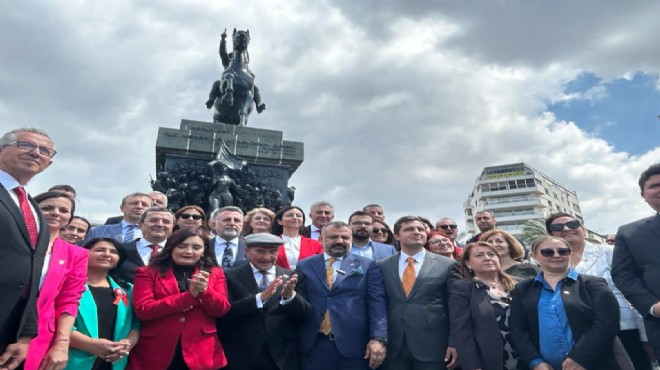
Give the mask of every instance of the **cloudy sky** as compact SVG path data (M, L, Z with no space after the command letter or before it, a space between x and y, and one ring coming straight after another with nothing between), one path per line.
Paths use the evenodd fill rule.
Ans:
M33 195L57 183L69 183L79 191L78 213L98 221L116 213L122 195L149 189L149 174L155 174L155 145L158 127L178 128L181 119L212 121L212 114L203 106L212 82L218 78L221 66L216 47L223 29L250 29L250 65L268 109L261 115L251 117L250 126L284 131L284 139L305 142L305 161L289 182L298 188L295 203L307 209L314 200L325 199L335 204L337 217L344 218L354 210L372 202L383 204L388 222L404 214L420 214L435 220L441 216L455 217L463 225L463 204L484 166L524 161L577 192L588 228L605 233L615 231L618 225L651 214L635 183L642 170L660 159L660 22L660 3L655 1L425 1L323 1L279 0L247 2L175 0L115 1L24 1L7 2L0 13L0 120L3 132L25 124L43 128L54 137L59 152L53 165L28 186Z

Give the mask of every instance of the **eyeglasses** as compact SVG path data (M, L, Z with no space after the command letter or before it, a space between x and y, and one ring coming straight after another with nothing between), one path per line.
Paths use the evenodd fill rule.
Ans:
M203 218L202 215L196 214L190 214L184 213L180 215L180 218L187 220L191 218L194 220L199 220Z
M449 225L438 225L437 227L442 229L445 230L449 230L451 228L452 230L457 229L457 225L455 224L451 224Z
M30 142L18 140L16 141L4 146L9 146L14 145L18 148L24 151L29 152L33 151L36 148L38 148L39 154L50 158L54 157L58 153L54 149L42 146L39 146Z
M428 243L432 245L451 245L451 241L449 239L445 240L441 239L432 239L434 240L429 240Z
M556 249L546 248L547 249L542 249L539 251L542 256L547 258L548 257L552 257L555 255L555 251L559 256L567 256L571 254L571 249L569 248L560 248Z
M365 221L353 221L352 220L351 225L358 226L371 226L372 224L371 222Z
M389 229L385 228L379 228L376 227L372 228L372 234L385 233L383 234L388 233Z
M549 229L556 232L563 231L565 227L567 227L572 230L576 229L581 226L581 222L577 220L573 220L565 223L558 223L549 225Z

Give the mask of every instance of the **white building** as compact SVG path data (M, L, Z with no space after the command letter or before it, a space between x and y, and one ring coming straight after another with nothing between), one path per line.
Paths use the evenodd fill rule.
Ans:
M467 234L472 235L480 233L473 218L478 211L487 210L493 214L497 222L497 228L505 230L515 235L520 234L525 221L532 219L544 219L552 213L561 211L573 215L583 223L583 219L576 192L567 189L556 181L525 163L512 164L493 166L484 168L480 176L476 179L474 188L464 204Z

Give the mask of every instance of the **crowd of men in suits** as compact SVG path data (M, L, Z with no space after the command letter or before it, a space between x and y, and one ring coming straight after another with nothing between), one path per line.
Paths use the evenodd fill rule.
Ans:
M424 247L429 226L426 220L416 216L402 217L395 222L392 229L397 248L371 240L365 226L376 220L384 221L383 207L373 204L353 214L348 223L334 219L334 208L328 202L318 202L311 209L312 224L306 227L305 234L322 242L323 253L301 260L293 271L276 265L278 250L283 243L279 236L262 233L242 238L243 210L231 206L215 210L209 217L209 225L214 236L210 244L218 265L224 267L231 306L229 313L218 321L218 334L225 348L229 369L363 369L380 367L393 370L454 368L459 360L449 335L450 318L447 311L448 285L459 278L456 261L427 251ZM0 302L0 368L14 368L23 360L29 342L36 332L35 302L48 238L44 219L34 202L20 193L30 180L50 166L56 152L54 143L47 133L34 128L21 128L4 134L0 139L0 282L4 298ZM660 241L660 215L656 215L620 227L616 239L612 275L616 284L644 318L650 344L660 354L660 254L657 247ZM175 221L173 213L165 207L167 198L158 193L132 193L123 198L120 208L123 214L118 222L92 228L85 238L110 237L123 242L128 257L117 273L122 280L133 281L136 269L147 264L171 234ZM660 162L646 170L640 179L641 195L656 212L660 212L660 166ZM456 243L456 221L442 217L435 226Z

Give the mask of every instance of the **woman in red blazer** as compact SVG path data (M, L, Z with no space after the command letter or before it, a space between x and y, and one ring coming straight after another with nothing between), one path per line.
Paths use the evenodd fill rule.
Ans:
M129 356L128 370L154 370L177 369L204 370L218 369L228 364L217 334L215 319L224 315L229 311L230 305L228 300L225 279L222 269L214 266L212 252L209 248L209 239L202 228L195 230L185 229L173 233L167 241L161 253L150 260L149 266L139 268L136 272L133 295L135 315L141 320L140 340Z
M304 212L298 206L287 206L278 211L275 217L271 232L272 234L281 236L285 243L279 248L276 264L281 267L288 269L295 269L298 262L303 259L324 252L320 242L301 235L301 231L304 226L305 220Z

